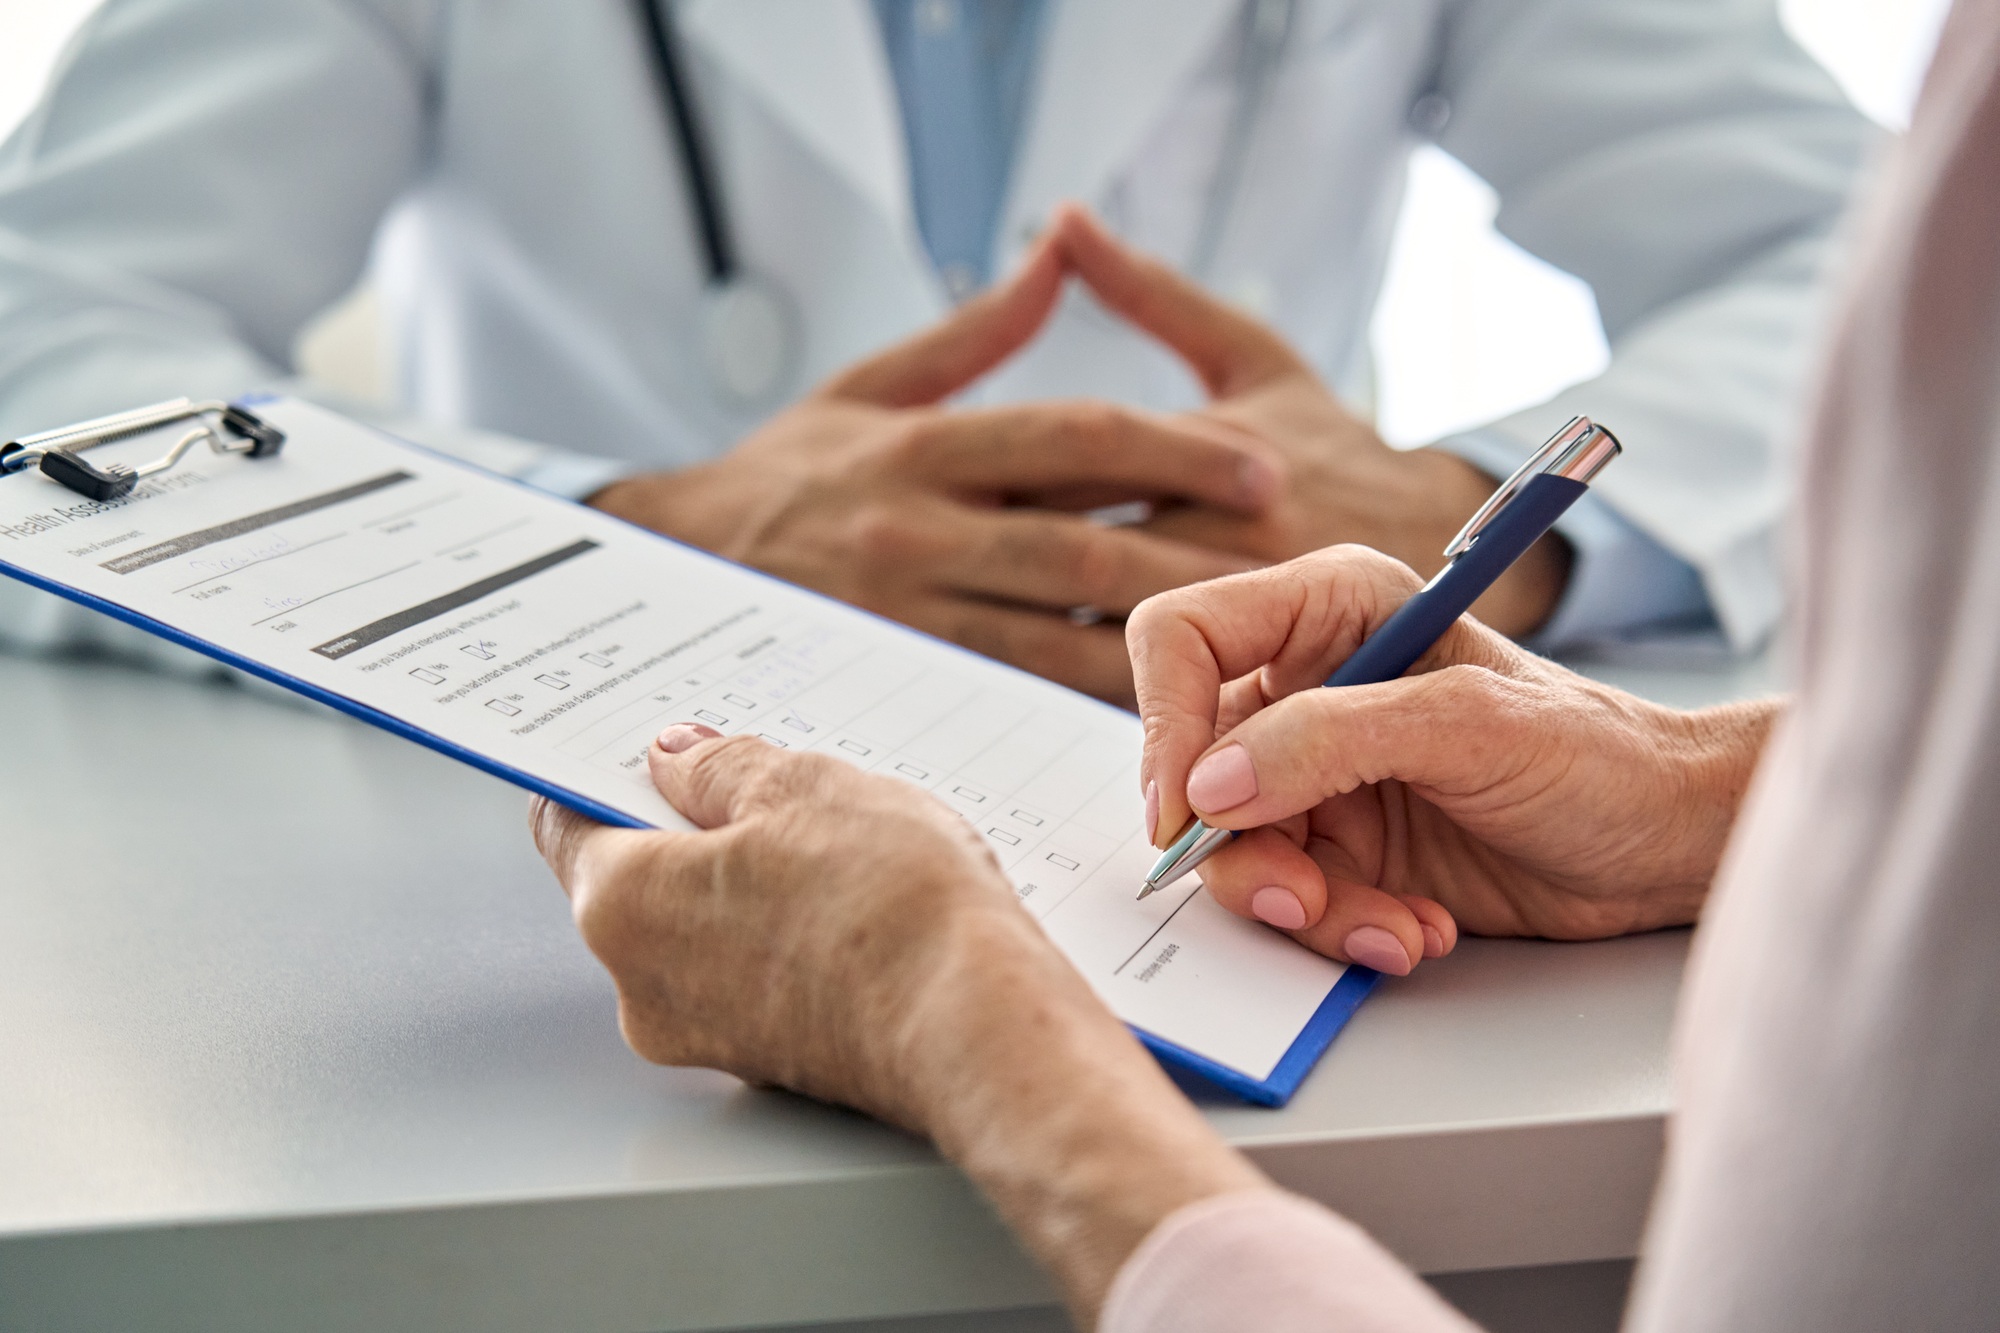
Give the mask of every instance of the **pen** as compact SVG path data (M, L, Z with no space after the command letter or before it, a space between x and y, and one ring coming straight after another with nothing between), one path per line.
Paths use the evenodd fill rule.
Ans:
M1446 566L1389 618L1323 685L1333 687L1378 683L1397 678L1413 665L1473 603L1584 494L1590 482L1622 449L1611 432L1582 416L1569 421L1492 494L1445 549ZM1232 830L1212 828L1195 818L1163 853L1141 885L1140 900L1180 879L1235 836Z

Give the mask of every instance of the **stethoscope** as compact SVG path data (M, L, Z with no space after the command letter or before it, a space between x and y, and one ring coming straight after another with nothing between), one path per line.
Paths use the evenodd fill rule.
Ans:
M706 369L716 388L728 399L744 407L770 406L791 381L801 349L799 308L774 281L744 268L736 252L683 59L672 0L635 0L653 55L671 134L679 157L706 273L702 318ZM1237 72L1238 92L1186 269L1197 280L1209 280L1241 184L1245 160L1254 140L1293 22L1298 0L1250 0Z
M728 400L746 409L771 406L792 381L801 350L800 319L796 306L777 283L744 267L737 255L682 57L672 0L634 0L650 42L671 133L680 159L706 275L702 314L705 367L713 386Z

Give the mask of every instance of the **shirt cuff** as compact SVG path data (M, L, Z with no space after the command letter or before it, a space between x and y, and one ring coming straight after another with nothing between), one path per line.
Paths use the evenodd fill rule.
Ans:
M1263 1333L1316 1333L1331 1329L1357 1333L1474 1333L1473 1326L1359 1228L1315 1203L1275 1190L1252 1190L1213 1197L1179 1208L1156 1227L1116 1274L1101 1316L1098 1333L1230 1333L1251 1328Z
M1587 492L1557 522L1554 530L1569 542L1573 556L1569 579L1548 622L1528 640L1528 646L1543 652L1619 646L1650 638L1715 638L1720 629L1699 571L1629 521L1595 492ZM1518 442L1495 431L1475 431L1451 437L1435 445L1498 478L1506 477L1527 457Z
M552 451L514 476L515 480L562 498L581 502L616 481L635 474L639 470L629 463L585 455Z

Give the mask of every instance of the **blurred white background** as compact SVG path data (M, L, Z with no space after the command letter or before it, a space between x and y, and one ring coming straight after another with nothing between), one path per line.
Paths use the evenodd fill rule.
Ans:
M1380 426L1391 441L1416 444L1536 402L1601 368L1606 355L1590 292L1581 282L1534 259L1491 231L1495 199L1484 183L1440 151L1424 150L1415 160L1385 296L1374 326ZM1890 126L1903 127L1949 0L1780 0L1787 24L1869 114ZM0 135L7 134L35 102L69 35L97 0L0 0ZM383 399L388 381L371 299L360 291L330 312L301 339L300 360L309 373L366 398Z

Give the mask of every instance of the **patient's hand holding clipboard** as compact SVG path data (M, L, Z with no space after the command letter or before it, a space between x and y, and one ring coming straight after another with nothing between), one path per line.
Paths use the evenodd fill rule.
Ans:
M882 619L382 434L300 400L168 404L14 442L0 450L0 570L324 702L612 824L687 827L651 786L645 755L652 738L672 722L697 722L792 749L818 751L923 788L981 831L1031 913L1104 999L1163 1059L1258 1104L1284 1103L1377 979L1220 910L1193 879L1139 903L1132 891L1152 862L1136 782L1140 724L1127 713Z

